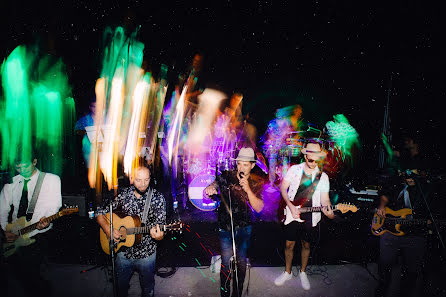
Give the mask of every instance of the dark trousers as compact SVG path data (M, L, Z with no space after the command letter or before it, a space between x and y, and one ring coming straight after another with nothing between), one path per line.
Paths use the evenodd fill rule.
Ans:
M392 272L392 268L398 257L398 252L401 251L403 259L403 270L405 272L401 281L401 285L400 296L410 297L411 296L420 296L420 288L417 287L417 280L421 273L426 241L424 237L412 235L396 236L386 233L381 236L380 241L380 256L378 266L379 278L379 284L376 291L376 296L385 296L391 282Z
M41 265L47 254L48 248L48 242L47 238L50 231L32 237L37 240L36 242L28 246L18 248L15 254L5 259L6 263L7 272L11 278L15 279L21 286L23 291L9 287L9 296L30 296L34 297L41 296L49 296L51 295L49 282L42 277L41 272Z
M146 258L140 259L129 259L125 257L123 253L118 253L116 257L116 265L118 284L118 297L125 297L128 295L129 283L134 271L138 271L141 290L141 297L150 297L154 296L155 276L156 252Z
M234 278L233 285L233 291L232 296L237 297L237 296L241 297L242 295L244 281L246 272L247 260L247 252L250 242L252 226L248 226L246 227L238 228L234 230L237 260L238 288L237 283ZM230 296L230 285L231 281L230 276L230 259L233 255L232 235L232 231L225 231L220 229L219 233L221 246L221 260L222 266L220 271L221 293L221 297L226 297Z

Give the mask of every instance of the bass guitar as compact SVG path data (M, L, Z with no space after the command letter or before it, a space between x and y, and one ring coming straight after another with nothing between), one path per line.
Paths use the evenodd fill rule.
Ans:
M341 213L345 213L349 211L354 212L358 210L356 206L351 204L346 204L342 203L335 205L328 206L310 207L303 207L300 205L295 205L293 200L292 202L298 209L300 213L297 218L293 218L291 211L285 203L283 210L283 214L279 213L279 219L285 226L294 221L302 222L306 221L301 218L300 214L302 213L321 212L323 208L327 209L329 208L335 211L341 211Z
M412 210L408 208L404 208L396 211L389 208L385 206L386 217L384 218L375 213L373 217L371 227L371 231L373 235L380 236L385 233L389 233L398 236L402 236L406 234L405 230L404 230L406 226L422 226L427 227L431 222L426 219L410 219L406 217L412 214ZM446 223L445 221L435 221L441 225L445 225Z
M120 240L116 243L114 249L117 253L122 246L130 247L137 244L141 243L143 233L150 233L150 229L154 226L141 226L141 221L140 217L135 215L131 216L121 216L116 213L113 213L113 224L120 233ZM159 225L161 231L165 232L170 231L181 231L183 227L183 222L174 222L174 223L163 225ZM100 240L101 246L104 252L109 255L110 254L109 239L101 227L100 229ZM108 212L105 216L107 221L110 221L110 215Z
M15 241L10 243L6 243L3 245L4 255L6 257L13 255L19 247L24 246L30 245L35 242L35 239L29 237L28 234L36 229L38 223L31 224L27 221L25 216L18 218L15 222L11 223L6 226L6 232L14 233L19 236ZM46 218L49 222L51 222L63 216L68 215L79 212L79 207L69 207L61 210L57 213L53 215Z

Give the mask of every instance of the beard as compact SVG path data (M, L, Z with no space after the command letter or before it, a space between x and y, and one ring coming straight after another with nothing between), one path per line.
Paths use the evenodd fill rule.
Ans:
M143 191L139 190L136 186L135 189L135 190L139 195L144 196L144 195L147 191L149 187L148 187Z

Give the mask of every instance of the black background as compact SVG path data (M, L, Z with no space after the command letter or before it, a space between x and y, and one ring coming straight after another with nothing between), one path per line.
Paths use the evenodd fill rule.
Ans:
M415 135L421 140L423 152L439 162L442 150L442 102L446 92L443 75L445 46L443 6L417 1L388 1L384 2L342 1L276 1L272 2L228 1L113 1L7 1L1 10L1 54L4 58L19 44L29 44L39 40L44 50L61 57L66 64L79 116L86 112L88 99L94 95L94 85L101 68L101 38L105 27L122 25L130 32L140 26L138 37L145 45L145 64L156 76L162 63L168 65L171 84L175 83L178 73L186 71L195 52L202 51L206 58L206 79L230 93L236 89L245 94L243 113L249 112L261 135L277 108L298 103L303 105L305 119L322 127L335 113L344 113L358 131L363 145L361 164L371 167L377 166L377 147L382 126L387 92L391 78L391 127L395 141L403 132Z

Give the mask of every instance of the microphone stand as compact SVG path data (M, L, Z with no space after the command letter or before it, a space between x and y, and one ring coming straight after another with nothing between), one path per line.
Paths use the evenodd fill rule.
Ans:
M112 270L113 290L113 296L115 297L119 296L117 294L117 278L115 266L115 254L114 247L113 228L113 209L112 205L113 201L111 201L109 206L110 208L110 232L109 247L111 260L112 266Z
M229 187L228 188L229 204L231 223L232 243L233 250L233 254L232 258L233 268L235 275L235 280L233 277L233 282L235 281L236 287L235 285L235 287L237 291L237 296L240 297L239 294L238 272L237 262L236 251L235 239L234 226L234 225L233 221L231 197Z
M228 194L229 202L229 209L227 204L221 196L221 200L225 205L230 216L231 222L232 247L233 251L233 255L230 260L231 261L233 265L233 269L231 269L230 268L232 276L234 271L235 277L236 278L232 277L237 291L237 296L240 297L239 294L238 271L237 264L236 249L235 240L234 225L232 211L232 201L230 193L229 185L227 185ZM220 189L220 194L222 197L222 193Z
M420 192L426 207L426 208L428 211L430 218L435 229L436 234L438 238L443 249L443 252L445 252L445 245L442 238L437 224L434 218L429 206L425 195L421 187L419 179L413 174L409 174L410 177L413 178Z

